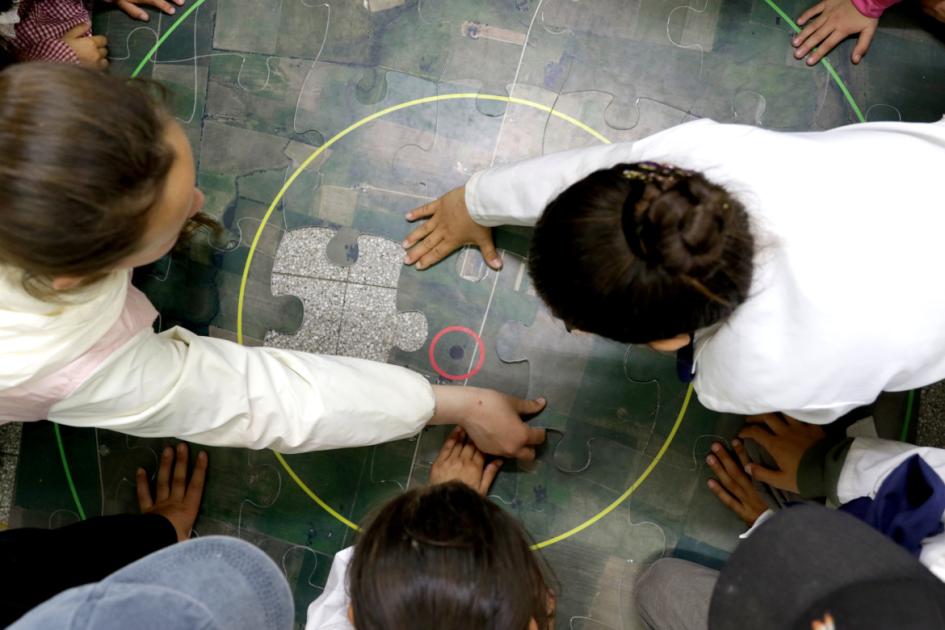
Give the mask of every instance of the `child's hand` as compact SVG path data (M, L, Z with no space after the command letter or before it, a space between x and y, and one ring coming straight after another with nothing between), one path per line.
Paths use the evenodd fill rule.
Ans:
M167 447L163 451L156 481L156 496L152 498L145 469L139 468L136 474L137 495L142 513L154 513L165 517L172 523L177 532L179 541L187 540L197 516L202 497L208 461L206 452L200 451L189 485L186 478L187 474L188 448L186 444L182 443L177 446L177 459L171 479L171 465L174 461L174 449Z
M104 0L107 2L114 3L120 9L132 18L142 21L149 21L149 14L136 5L149 5L169 15L174 15L176 11L174 6L164 0ZM183 4L183 0L173 0L174 4L181 7Z
M430 485L454 481L460 481L471 488L482 496L486 495L503 463L501 459L496 459L485 465L485 455L469 440L461 427L456 427L448 436L430 470L429 481Z
M924 13L934 18L940 22L945 22L945 0L921 0L920 5Z
M857 43L851 55L852 63L857 64L866 53L878 27L878 19L865 16L854 6L851 0L824 0L806 10L798 19L797 24L805 27L793 38L792 43L797 49L793 55L798 59L803 59L814 47L818 48L808 58L806 63L811 66L816 64L845 38L851 35L859 34ZM807 22L816 16L815 20Z
M546 406L543 399L523 400L492 390L473 387L443 386L433 386L435 398L435 413L429 424L453 424L461 426L479 449L489 454L529 461L535 458L535 446L545 441L545 429L527 426L522 419L523 415L530 416L538 413Z
M739 461L735 461L721 443L716 442L711 445L712 454L707 455L706 461L718 478L709 480L707 484L709 488L723 504L731 510L750 526L768 509L750 478L745 473L743 468L749 464L749 459L743 445L737 440L733 440L732 444Z
M409 265L417 262L417 269L425 269L440 261L462 245L471 244L478 246L486 263L495 270L501 269L502 263L493 243L491 228L478 225L470 218L465 202L465 193L464 186L451 191L437 200L407 213L406 220L413 221L423 218L429 219L410 233L403 243L403 248L409 249L404 262Z
M792 492L798 492L797 474L801 459L807 450L825 437L825 432L820 426L803 423L786 415L770 413L748 418L746 424L739 432L739 437L752 439L765 449L775 461L778 470L770 469L756 463L746 463L746 471L753 479L780 489Z
M103 70L109 65L107 58L107 37L100 35L87 35L92 27L89 23L82 23L72 28L63 35L61 40L73 50L82 65Z

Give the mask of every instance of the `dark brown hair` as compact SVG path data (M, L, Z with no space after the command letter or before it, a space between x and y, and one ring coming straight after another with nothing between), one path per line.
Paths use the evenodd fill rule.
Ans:
M0 264L15 265L33 279L73 276L93 278L111 270L138 247L152 209L162 191L175 154L164 138L169 116L142 84L67 64L23 63L0 71L0 249Z
M452 630L526 630L533 618L540 628L550 628L552 594L546 579L546 570L539 557L531 551L527 535L513 517L460 482L451 482L412 490L386 504L366 529L356 546L348 574L348 589L353 608L355 627L359 630L413 630L417 628L442 628Z
M547 208L535 228L528 265L537 291L555 314L570 326L627 343L645 343L690 333L723 320L748 297L753 268L754 244L746 211L726 190L712 183L701 174L661 164L648 162L619 165L592 173L563 192Z

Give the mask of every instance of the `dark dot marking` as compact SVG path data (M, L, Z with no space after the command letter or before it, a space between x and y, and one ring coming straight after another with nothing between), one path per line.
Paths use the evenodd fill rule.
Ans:
M454 345L449 348L449 355L451 359L457 360L463 358L465 353L464 348L458 345Z

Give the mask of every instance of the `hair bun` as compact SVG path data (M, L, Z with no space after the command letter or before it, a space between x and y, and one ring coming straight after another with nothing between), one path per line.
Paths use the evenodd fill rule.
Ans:
M725 231L733 212L733 202L724 190L706 181L701 175L666 167L655 175L646 177L627 176L628 169L624 169L624 177L630 181L631 188L624 204L622 222L625 237L633 253L651 266L658 267L671 274L698 276L710 273L720 264L725 246ZM643 171L647 175L654 171Z

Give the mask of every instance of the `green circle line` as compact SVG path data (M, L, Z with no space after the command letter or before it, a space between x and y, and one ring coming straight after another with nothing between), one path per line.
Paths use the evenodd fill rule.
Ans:
M847 86L825 55L819 63L824 66L828 74L833 80L852 109L856 117L859 122L866 122L866 119L861 110ZM782 19L786 22L795 33L800 32L800 27L772 0L765 0L766 4Z
M156 42L148 52L144 56L131 74L131 78L136 78L164 43L190 15L196 11L206 0L197 0L174 21L166 31L159 36Z

